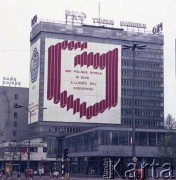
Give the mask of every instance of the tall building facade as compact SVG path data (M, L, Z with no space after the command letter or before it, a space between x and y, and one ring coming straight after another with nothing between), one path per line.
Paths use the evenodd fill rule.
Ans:
M99 126L118 125L124 127L128 127L132 126L133 110L135 111L135 120L136 128L163 128L164 120L164 106L163 63L163 49L164 39L163 35L148 33L126 31L121 28L112 28L83 25L79 26L71 24L64 24L40 21L32 29L30 36L31 47L30 68L29 108L33 112L30 121L30 127L31 137L41 137L48 141L48 155L52 155L62 151L62 137L68 134ZM133 79L133 51L123 49L123 45L133 45L134 43L139 44L146 44L145 50L135 50L135 79ZM135 90L133 87L133 81L135 81ZM133 105L133 89L134 91L134 103ZM47 107L44 111L43 107Z
M28 109L27 111L28 104L29 90L28 88L16 87L11 87L1 86L0 89L0 107L1 105L0 112L0 143L5 142L16 141L20 141L27 138L28 134L27 126L28 126L27 120L28 118ZM18 109L14 108L14 104L17 104L15 103L23 105L24 108L22 108Z

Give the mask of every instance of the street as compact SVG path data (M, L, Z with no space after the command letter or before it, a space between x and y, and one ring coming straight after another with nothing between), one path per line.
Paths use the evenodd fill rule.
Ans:
M103 177L87 177L83 176L85 177L69 177L69 180L103 180ZM55 179L48 177L50 176L42 176L41 178L38 176L34 176L33 179L29 179L32 180L62 180L62 179L61 177L57 178L53 178ZM0 180L27 180L24 175L23 173L22 175L19 179L17 176L13 176L8 178L7 179L4 175L3 178L1 176ZM154 178L150 178L152 177L148 178L146 179L148 180L154 180ZM114 178L117 180L122 180L119 178Z

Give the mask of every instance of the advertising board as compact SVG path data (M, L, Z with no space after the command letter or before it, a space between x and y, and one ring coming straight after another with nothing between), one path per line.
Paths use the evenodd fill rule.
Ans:
M57 39L52 39L46 38L45 43L45 60L44 95L44 107L48 107L44 112L44 121L76 122L103 123L107 123L116 124L120 123L121 115L121 46L119 45L108 44L89 42L74 41Z
M39 77L40 65L40 40L38 40L31 46L30 55L30 67L29 88L29 106L27 107L28 109L31 113L31 119L30 116L30 112L28 120L29 119L28 123L30 123L38 121L38 116L39 92L39 83L40 75Z

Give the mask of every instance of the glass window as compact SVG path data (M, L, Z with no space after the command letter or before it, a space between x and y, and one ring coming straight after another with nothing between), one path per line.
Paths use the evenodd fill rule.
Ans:
M102 132L101 130L101 144L106 145L111 144L110 141L110 132L108 131L103 130Z
M126 131L119 131L119 145L128 145L128 132Z
M118 131L113 131L112 134L112 144L114 145L118 145L118 138L119 140L118 135ZM126 124L126 121L125 122Z
M140 146L147 146L147 132L137 132L138 136L138 141Z
M30 147L30 152L38 152L38 147Z
M165 133L157 133L157 145L160 146L161 142L163 142L165 138Z
M149 146L156 146L156 133L148 133Z

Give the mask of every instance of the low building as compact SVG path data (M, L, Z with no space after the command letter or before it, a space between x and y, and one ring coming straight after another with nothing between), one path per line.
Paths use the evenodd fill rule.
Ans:
M0 167L1 167L5 168L6 164L7 163L13 164L12 165L14 170L17 166L20 167L20 171L23 172L27 168L28 154L28 150L29 144L28 140L24 140L26 141L16 142L8 142L0 144ZM41 169L44 169L44 172L49 172L49 171L55 162L56 164L56 158L48 158L47 155L47 142L43 142L43 139L39 138L35 138L37 139L31 139L30 144L30 166L34 171L38 172L40 168Z
M14 87L0 86L0 135L0 143L4 142L15 141L20 141L27 138L28 132L28 128L27 130L28 124L28 109L27 111L29 95L29 90L28 88L20 87ZM17 109L14 108L14 104L20 104L24 107L23 108Z

